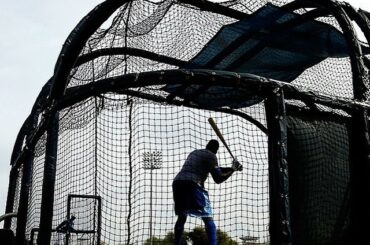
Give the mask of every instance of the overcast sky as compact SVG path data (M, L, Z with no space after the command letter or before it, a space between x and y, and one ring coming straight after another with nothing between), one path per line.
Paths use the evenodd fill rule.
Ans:
M45 82L52 76L55 63L64 42L69 33L82 18L102 0L22 0L12 1L0 0L0 23L1 27L0 52L0 134L0 215L4 213L6 200L10 167L10 158L16 137L24 121L29 114L35 100Z
M4 213L7 193L10 165L10 158L15 140L19 130L28 115L37 96L45 82L51 77L57 57L64 42L69 33L84 15L103 0L22 0L10 1L0 0L0 24L1 28L0 51L0 134L0 215ZM370 0L351 0L350 3L357 8L370 10Z

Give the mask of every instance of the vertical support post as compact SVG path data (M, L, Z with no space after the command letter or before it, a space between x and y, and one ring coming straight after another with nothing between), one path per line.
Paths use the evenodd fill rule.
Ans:
M7 199L5 213L11 213L13 212L15 197L17 183L19 176L19 170L14 168L13 167L10 173L8 190ZM10 229L11 227L11 217L4 219L4 229Z
M20 200L18 210L17 222L16 235L16 244L25 244L26 240L26 229L28 210L28 204L31 181L32 177L32 173L34 156L34 151L32 150L27 153L27 156L23 165L23 171L21 185L20 196Z
M16 233L16 244L24 244L26 241L26 230L28 210L30 187L32 183L32 173L34 161L34 147L26 147L26 157L23 166L21 185L20 194L20 202L18 208L17 226ZM30 117L27 118L28 123L27 130L29 132L33 131L37 125L37 118L38 118L36 113L32 113ZM27 142L31 136L27 135L26 140Z
M150 244L153 245L153 236L152 232L153 228L153 220L152 216L153 214L152 209L153 209L152 205L153 199L153 172L151 169L150 174Z
M265 103L268 130L269 160L269 175L270 197L270 230L271 244L292 244L292 237L290 223L289 187L289 182L287 156L287 127L284 94L282 89L276 88L269 96Z
M129 165L129 181L128 198L128 202L129 210L126 221L127 223L127 234L128 232L127 240L126 244L131 244L131 225L132 205L132 199L133 175L132 147L133 133L132 120L133 106L132 101L129 100L129 143L128 147Z
M351 156L350 173L350 177L351 189L350 193L351 197L351 214L349 239L354 243L362 243L363 239L367 240L367 229L370 218L369 202L370 190L370 146L368 122L368 111L365 109L355 109L352 114ZM365 64L366 57L363 55L361 46L359 42L349 17L353 18L362 30L368 40L369 37L368 18L358 13L350 6L331 0L319 1L324 6L331 9L334 16L337 20L343 30L343 34L347 42L349 51L352 73L354 100L361 102L368 101L369 83L369 71Z
M367 229L370 218L370 212L369 208L370 204L369 198L370 194L370 147L368 117L368 110L358 108L353 110L352 118L351 153L350 175L351 191L351 208L350 231L348 238L354 243L362 243L363 240L367 240ZM346 38L350 52L350 58L353 80L353 94L356 101L364 102L368 101L369 83L369 71L365 64L366 58L362 53L362 49L350 20L350 17L359 25L368 42L370 35L367 16L360 11L358 12L347 4L342 4L337 7L338 11L338 20L343 30L343 33Z
M98 122L99 108L97 100L97 97L95 97L94 100L95 111L94 124L94 168L94 195L97 196L98 186ZM94 205L94 228L95 230L96 212L96 205ZM94 62L92 66L93 72L93 77L95 77L94 68Z
M370 145L368 129L368 112L364 109L356 109L352 116L353 126L352 124L351 151L351 163L350 167L351 173L351 197L352 207L350 229L350 235L352 242L360 242L368 239L367 230L370 217L370 212L369 208L370 202L368 197L370 196L370 188L369 184L370 176Z
M66 220L68 220L72 217L71 216L70 212L71 206L72 195L68 195L67 202L67 213ZM65 245L69 245L69 241L70 235L69 230L67 230L64 238L64 243Z
M18 134L13 150L11 158L11 163L12 167L10 172L8 192L6 208L6 213L10 213L15 212L14 208L14 204L16 196L17 187L20 176L19 175L19 167L16 163L22 151L23 147L23 143L25 138L35 126L35 123L29 122L33 117L29 116L25 121L21 129ZM4 228L9 229L11 228L11 217L5 219ZM28 152L26 146L24 150ZM30 123L32 124L30 128Z
M34 245L34 241L35 233L37 230L37 228L33 228L31 231L30 240L29 245Z
M348 238L356 244L368 239L367 232L368 223L370 219L370 212L369 208L370 204L369 198L370 194L370 147L368 117L368 110L362 108L358 108L353 110L352 117L351 154L350 174L351 191L351 209L350 232ZM363 54L359 43L355 37L354 28L350 25L350 21L346 13L355 18L356 23L361 27L368 40L369 34L369 29L367 26L366 16L358 15L355 10L348 6L344 6L347 10L342 12L342 16L345 27L343 30L345 37L348 36L347 39L348 46L351 47L351 64L353 79L353 89L354 99L361 102L368 101L369 83L369 71L364 62L366 58ZM345 21L349 24L345 25Z
M41 211L40 224L40 228L37 241L37 244L50 244L51 238L52 227L53 209L54 201L55 179L56 174L57 152L58 139L59 119L59 112L52 112L50 116L50 121L47 130L46 150L44 170L44 177L42 189Z
M101 197L98 197L98 219L97 236L97 244L100 245L101 243L101 219L102 221L101 212L102 205L101 201Z

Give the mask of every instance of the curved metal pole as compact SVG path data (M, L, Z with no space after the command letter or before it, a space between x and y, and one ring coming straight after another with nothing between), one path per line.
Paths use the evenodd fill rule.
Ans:
M264 133L267 134L268 132L267 128L261 123L255 119L244 112L243 112L236 110L225 108L213 109L215 108L209 108L192 105L188 103L185 104L183 101L179 101L173 100L170 104L176 105L179 106L185 106L190 108L207 110L212 111L225 113L238 116L241 117L246 120L253 124L258 128ZM142 91L138 91L126 90L121 94L125 94L140 98L162 103L166 103L168 101L164 98L156 95L143 93Z
M44 168L43 177L42 193L41 202L41 208L39 229L39 234L37 240L37 244L50 244L51 239L52 225L52 220L54 208L54 201L55 181L56 175L57 153L58 140L59 122L59 112L52 111L50 116L50 120L47 126L47 134L46 147Z
M342 5L338 2L331 0L322 0L318 1L312 0L305 0L303 1L296 1L285 5L285 8L291 11L301 8L310 7L316 7L323 8L330 12L338 22L343 31L344 37L347 41L353 76L353 85L354 99L360 101L364 101L365 99L364 95L366 91L366 87L364 83L363 84L363 79L366 75L363 68L364 66L362 51L360 42L358 41L355 33L351 24L350 19Z
M350 175L350 196L352 205L349 226L349 239L354 243L358 243L366 239L368 220L370 220L370 216L368 196L370 196L370 186L369 182L370 176L370 147L368 117L368 108L352 110L351 154ZM353 88L353 95L355 100L359 102L363 102L367 101L369 80L368 70L366 66L367 59L363 55L361 45L357 38L351 23L351 19L355 21L364 33L369 44L370 33L369 30L369 19L362 12L358 13L349 5L343 4L329 0L324 0L320 1L303 1L317 4L330 10L338 22L343 31L343 34L347 42L350 56L350 61L352 70ZM336 243L336 241L331 242Z
M65 92L68 80L68 76L84 46L90 36L121 6L132 1L133 0L106 0L85 16L69 35L58 58L54 73L54 79L51 90L49 103L55 103L52 101L59 100ZM189 0L180 0L180 2L198 7L204 10L222 14L234 18L241 19L249 16L248 14L235 10L226 7L218 4L207 1Z
M205 0L179 0L178 2L195 6L199 8L204 11L207 11L224 15L225 16L237 19L242 19L246 18L251 15L246 13L230 8L227 7L216 3Z
M47 105L52 108L54 104L64 94L67 84L69 75L71 70L86 42L91 35L120 7L125 3L130 2L127 0L106 0L106 1L97 6L87 15L83 18L70 34L64 44L56 64ZM58 134L58 113L53 112L49 112L51 119L46 123L47 127L47 150L45 159L44 177L42 193L42 208L40 220L40 232L38 238L38 244L50 244L52 225L55 176L57 148Z
M58 99L64 94L67 84L67 78L87 40L106 19L117 9L124 4L130 2L129 0L107 0L98 6L85 17L75 28L71 33L63 47L63 48L57 62L54 75L54 81L50 97L53 99ZM204 10L210 11L226 15L231 15L235 18L241 19L249 15L238 11L231 10L224 6L207 1L180 0L183 3L190 4L198 7ZM310 2L317 6L322 6L333 12L343 28L343 24L345 19L341 18L342 14L338 14L330 8L337 9L339 5L329 0L325 0L321 2L305 1L302 2ZM355 76L358 72L354 64L353 70ZM359 49L358 42L355 49ZM353 32L348 36L354 36ZM356 92L356 98L358 93ZM347 41L352 39L347 39Z
M14 204L16 192L17 183L19 176L19 171L18 169L14 169L12 168L10 172L9 179L8 189L7 196L6 206L5 213L10 213L14 211ZM11 218L6 218L4 222L3 228L6 229L10 229L11 227Z
M67 78L77 59L80 52L88 39L105 20L117 9L124 4L131 1L126 0L107 0L96 8L79 23L69 36L63 48L58 60L55 70L52 88L50 93L51 103L53 103L61 99L65 91L67 84ZM344 31L350 49L351 65L354 77L354 98L361 101L364 99L364 90L367 90L363 86L363 77L366 75L363 71L363 66L356 60L359 56L361 61L361 49L359 45L355 40L355 36L352 29L346 25L350 23L344 11L340 10L340 5L331 1L326 0L323 2L315 2L315 4L331 9L331 7L335 6L334 11L337 19ZM184 1L181 2L194 3L194 1ZM343 25L348 27L343 28ZM348 33L347 29L351 30Z
M6 208L6 214L14 211L15 192L16 182L18 177L19 171L18 167L14 167L14 166L22 152L30 156L27 161L32 160L32 155L33 147L28 147L27 143L32 133L36 128L39 115L44 110L43 106L47 96L49 92L51 80L50 80L44 85L35 102L33 106L30 114L25 121L22 126L17 136L13 149L10 163L14 168L11 169L10 175ZM20 217L17 221L17 229L22 226L25 227L24 219L26 219L25 215L27 215L27 208L28 200L23 199L18 208L24 209L17 212L20 212ZM22 178L21 194L24 198L28 199L28 195L27 195L30 182L30 178ZM6 219L4 223L4 227L9 229L11 225L11 219ZM26 151L22 150L23 144L25 140L27 146ZM19 222L23 222L23 225L20 225ZM21 174L26 174L23 170Z
M100 57L114 55L128 55L145 58L151 60L168 64L181 67L181 66L185 66L189 62L162 55L148 51L134 48L122 47L118 48L108 48L96 50L90 53L89 53L79 56L76 62L73 67L76 67L93 60L94 59Z
M50 94L51 101L48 103L53 103L54 100L58 100L64 93L67 85L69 74L75 63L85 44L89 38L111 15L120 7L126 3L131 2L130 0L107 0L94 8L89 14L84 17L69 35L65 43L64 44L56 64L53 78L53 82Z
M11 168L9 176L8 189L7 196L5 213L11 213L15 211L14 208L14 204L16 196L16 190L17 186L18 178L22 178L19 175L19 169L17 168ZM16 140L14 144L12 153L11 158L10 165L14 166L15 163L18 158L18 156L22 153L22 149L24 141L29 133L31 119L31 115L27 117L18 133ZM6 218L4 222L4 228L6 229L10 229L11 227L11 220L10 218Z
M359 27L363 33L366 39L368 44L370 43L370 21L363 10L356 11L351 5L345 2L342 5L347 14L348 14L349 18L356 22L356 23Z
M0 216L0 222L1 222L6 219L10 218L17 217L17 213L15 212L11 213L7 213L3 215Z
M74 87L67 89L67 93L60 99L56 105L55 109L60 110L89 97L113 91L120 93L125 89L134 88L157 85L174 84L193 84L219 86L232 87L236 88L253 89L262 96L275 87L282 87L287 98L292 99L304 99L304 101L310 101L324 105L330 106L337 109L358 109L363 108L370 109L370 104L351 100L339 97L320 95L312 91L298 88L291 84L261 77L246 73L242 74L231 72L212 70L205 70L201 69L191 70L182 70L177 69L173 70L167 70L128 74L104 79L91 83Z

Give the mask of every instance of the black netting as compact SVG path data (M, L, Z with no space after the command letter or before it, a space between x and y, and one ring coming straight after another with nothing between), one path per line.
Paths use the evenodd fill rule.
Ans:
M345 244L348 234L350 211L349 194L349 171L350 161L349 150L350 146L349 139L349 125L345 123L346 119L335 120L325 117L322 118L308 114L304 116L291 116L287 117L288 123L288 156L290 184L291 217L293 240L296 244Z
M41 207L42 189L42 183L43 179L44 169L45 154L39 154L41 155L36 155L33 161L33 165L31 177L31 183L29 193L28 209L28 213L26 229L26 237L30 239L32 229L36 229L39 227ZM45 142L42 140L40 140L36 147L35 153L36 152L44 153L45 148ZM46 136L42 137L43 140Z
M59 110L56 177L52 219L52 230L72 215L76 216L75 230L69 234L53 231L51 235L52 244L68 240L72 244L95 244L100 240L101 244L171 244L176 217L174 211L171 186L187 155L194 149L204 148L209 139L217 137L206 120L211 116L215 119L233 153L244 166L243 172L238 172L220 186L209 179L206 183L214 211L214 217L220 236L225 238L219 244L270 244L269 225L276 229L276 224L270 224L270 205L278 200L270 200L269 185L268 139L264 102L280 86L289 100L287 107L298 108L301 114L309 107L311 112L301 117L288 110L288 159L290 179L290 207L288 201L282 209L291 209L292 240L298 244L334 244L345 236L348 229L349 129L347 121L352 112L332 109L330 105L349 102L352 107L353 87L351 61L346 50L338 55L321 56L313 61L308 50L297 50L302 42L306 41L304 47L316 47L300 36L290 48L289 39L299 36L287 19L309 20L302 25L310 30L314 27L329 27L327 34L333 34L343 49L345 43L338 23L332 15L325 17L313 14L315 21L310 20L311 8L295 10L293 14L278 8L292 1L287 0L259 1L238 0L222 3L230 12L204 10L194 5L172 0L159 1L135 0L124 4L88 38L71 71L63 79L63 60L76 51L78 42L89 29L80 24L64 48L53 78L59 83L66 82L65 94L53 101L55 95L64 90L63 84L55 84L49 97L45 96L45 105L41 106L37 129L26 136L32 136L27 144L36 144L29 195L26 237L35 242L39 234L43 173L45 165L46 137L45 129L54 110ZM140 84L146 82L143 78L137 83L121 76L136 72L136 78L146 72L183 68L202 68L202 58L198 67L190 66L209 48L216 53L226 52L230 39L214 38L225 25L237 26L237 32L244 27L238 21L256 13L260 8L272 9L285 17L276 21L266 18L264 26L249 33L250 38L219 64L230 62L247 47L254 51L242 56L250 57L249 69L221 67L217 74L212 70L152 73L151 86ZM184 229L188 237L198 231L205 232L201 219L189 218ZM222 145L217 155L221 166L230 166L231 157ZM276 79L288 76L291 84L269 80L252 75L234 73L252 72ZM269 20L275 27L274 39L277 43L269 44ZM18 209L20 184L18 180L14 209ZM79 195L72 200L68 206L69 195ZM287 21L286 28L279 27L279 23ZM280 40L282 33L288 34L286 39ZM219 80L236 82L230 85ZM276 72L280 77L267 75ZM217 70L217 66L204 67ZM255 20L251 25L259 21L260 15ZM131 82L127 89L124 82Z
M104 32L100 29L90 39L84 50L84 55L103 49L124 47L141 49L181 60L188 61L196 56L223 26L236 22L237 19L205 11L200 11L196 7L171 1L165 1L161 3L152 3L148 1L134 1L131 5L127 4L118 11L112 23L104 23L110 27ZM98 79L120 75L125 73L177 68L170 65L130 55L117 54L117 55L102 56L80 66L73 71L74 76L69 83L69 87L88 83ZM348 58L328 58L308 69L294 80L293 83L323 93L350 98L353 96L350 62ZM250 14L262 7L268 2L280 6L289 1L236 1L226 6ZM318 21L331 25L341 31L337 22L334 17L320 17ZM258 57L262 55L267 50L261 48L259 53L253 54L257 57L253 64L260 62ZM271 60L278 59L279 55L288 55L283 53L278 55L268 54ZM276 68L280 65L279 60L275 60ZM308 11L300 11L302 15Z
M86 107L86 115L91 115L92 119L72 129L66 125L74 122L77 118L73 116L73 121L63 121L69 117L67 111L62 121L63 129L59 136L58 159L53 226L55 227L66 218L67 194L97 195L102 197L102 220L101 241L110 244L142 244L149 239L150 232L154 238L162 239L172 231L176 217L174 213L171 187L174 176L180 169L187 155L191 150L204 147L208 139L217 138L206 120L210 116L214 117L238 159L244 164L245 171L234 176L225 184L217 185L210 181L206 183L215 212L215 220L219 229L226 233L235 241L241 242L240 237L254 236L262 242L269 241L268 228L269 216L267 145L267 136L254 125L237 116L172 106L154 104L143 101L132 104L124 96L108 99L113 95L108 95L103 99L93 98L83 103ZM146 169L144 165L144 155L160 152L160 169ZM88 212L92 212L90 205L83 205L73 212L77 217L77 221L88 227ZM244 110L265 124L264 108L260 105ZM218 155L221 166L228 166L231 162L231 158L223 147ZM202 226L201 220L190 219L185 228L189 232L197 226ZM70 239L78 239L79 235L73 235ZM85 115L80 114L80 119L84 121ZM56 235L52 239L62 239ZM90 226L94 223L90 220Z
M18 210L20 200L20 196L21 182L22 177L21 177L23 173L23 168L20 168L19 173L19 174L17 177L17 179L15 189L15 196L13 206L13 210ZM13 218L12 218L11 222L11 226L10 228L15 234L17 227L17 219Z

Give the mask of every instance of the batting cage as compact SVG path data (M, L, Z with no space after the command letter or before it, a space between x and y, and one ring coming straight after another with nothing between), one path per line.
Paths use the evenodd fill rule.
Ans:
M207 119L213 118L226 144L220 146L217 156L220 167L230 166L234 155L243 166L243 171L237 171L222 184L217 184L209 177L206 183L217 229L217 244L354 244L367 238L370 216L370 147L368 130L369 68L369 33L370 14L362 10L356 10L346 3L331 1L239 0L224 2L211 2L203 0L106 0L85 16L67 38L56 64L54 74L42 89L16 140L12 157L6 213L17 212L17 216L6 216L3 228L15 232L16 244L151 244L173 244L176 218L171 184L190 151L204 148L209 140L218 138ZM183 244L207 244L205 228L201 219L189 217L185 225Z

